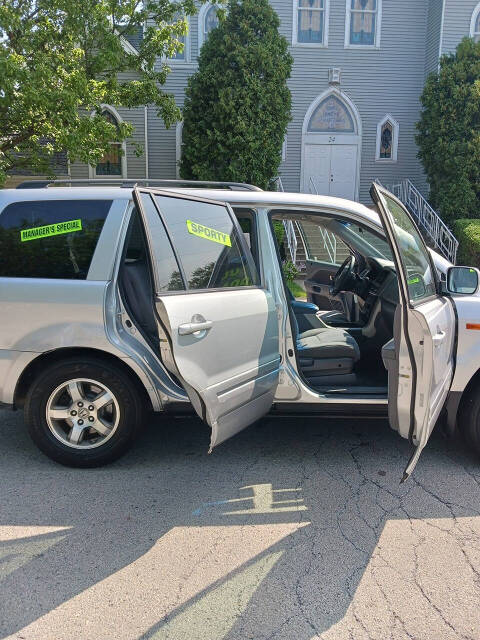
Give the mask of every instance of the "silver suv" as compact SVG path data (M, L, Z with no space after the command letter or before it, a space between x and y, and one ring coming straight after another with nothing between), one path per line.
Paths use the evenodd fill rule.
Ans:
M459 420L471 443L480 451L480 409L476 383L480 352L478 270L456 267L427 248L404 206L390 194L375 185L371 188L376 211L354 202L312 195L264 192L248 185L162 184L162 189L121 184L112 187L48 184L0 192L0 296L2 315L0 334L0 403L23 408L29 432L42 451L61 464L85 467L105 464L118 458L133 443L146 411L171 413L193 409L211 428L211 449L269 412L326 415L388 414L391 426L416 447L404 475L410 475L441 413L451 433ZM305 279L288 287L281 264L294 259L299 245L305 249ZM302 283L308 300L295 297Z

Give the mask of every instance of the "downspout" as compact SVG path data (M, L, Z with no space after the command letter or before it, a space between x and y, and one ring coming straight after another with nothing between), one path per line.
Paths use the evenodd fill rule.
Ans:
M440 67L440 59L442 54L443 46L444 24L445 18L445 14L446 0L442 0L442 9L441 24L441 28L439 44L439 49L438 60L437 71L439 71Z
M144 111L144 127L145 149L145 174L146 179L149 179L149 157L148 134L148 108L145 104Z

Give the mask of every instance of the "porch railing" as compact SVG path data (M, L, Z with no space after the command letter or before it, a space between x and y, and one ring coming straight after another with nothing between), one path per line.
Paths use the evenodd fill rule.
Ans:
M392 193L406 206L417 222L421 230L431 242L434 248L444 255L450 261L455 264L459 243L451 231L436 212L409 179L405 179L400 182L393 184L391 188Z

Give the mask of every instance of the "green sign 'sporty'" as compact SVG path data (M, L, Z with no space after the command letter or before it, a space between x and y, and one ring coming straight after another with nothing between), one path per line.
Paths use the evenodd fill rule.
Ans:
M227 246L231 247L231 240L230 235L224 233L189 220L186 221L188 231L190 234L195 235L204 239L221 244Z

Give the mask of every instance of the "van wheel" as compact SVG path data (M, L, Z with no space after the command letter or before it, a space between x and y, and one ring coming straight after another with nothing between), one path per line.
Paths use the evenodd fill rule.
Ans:
M480 455L480 384L477 382L469 391L467 396L463 398L458 418L458 423L459 429L463 436L469 447L475 450L478 455Z
M142 398L137 386L122 369L100 359L86 357L80 363L74 359L61 361L49 367L35 379L28 392L25 405L25 418L30 436L43 453L60 464L75 467L92 467L104 465L117 459L126 452L131 445L142 421Z

